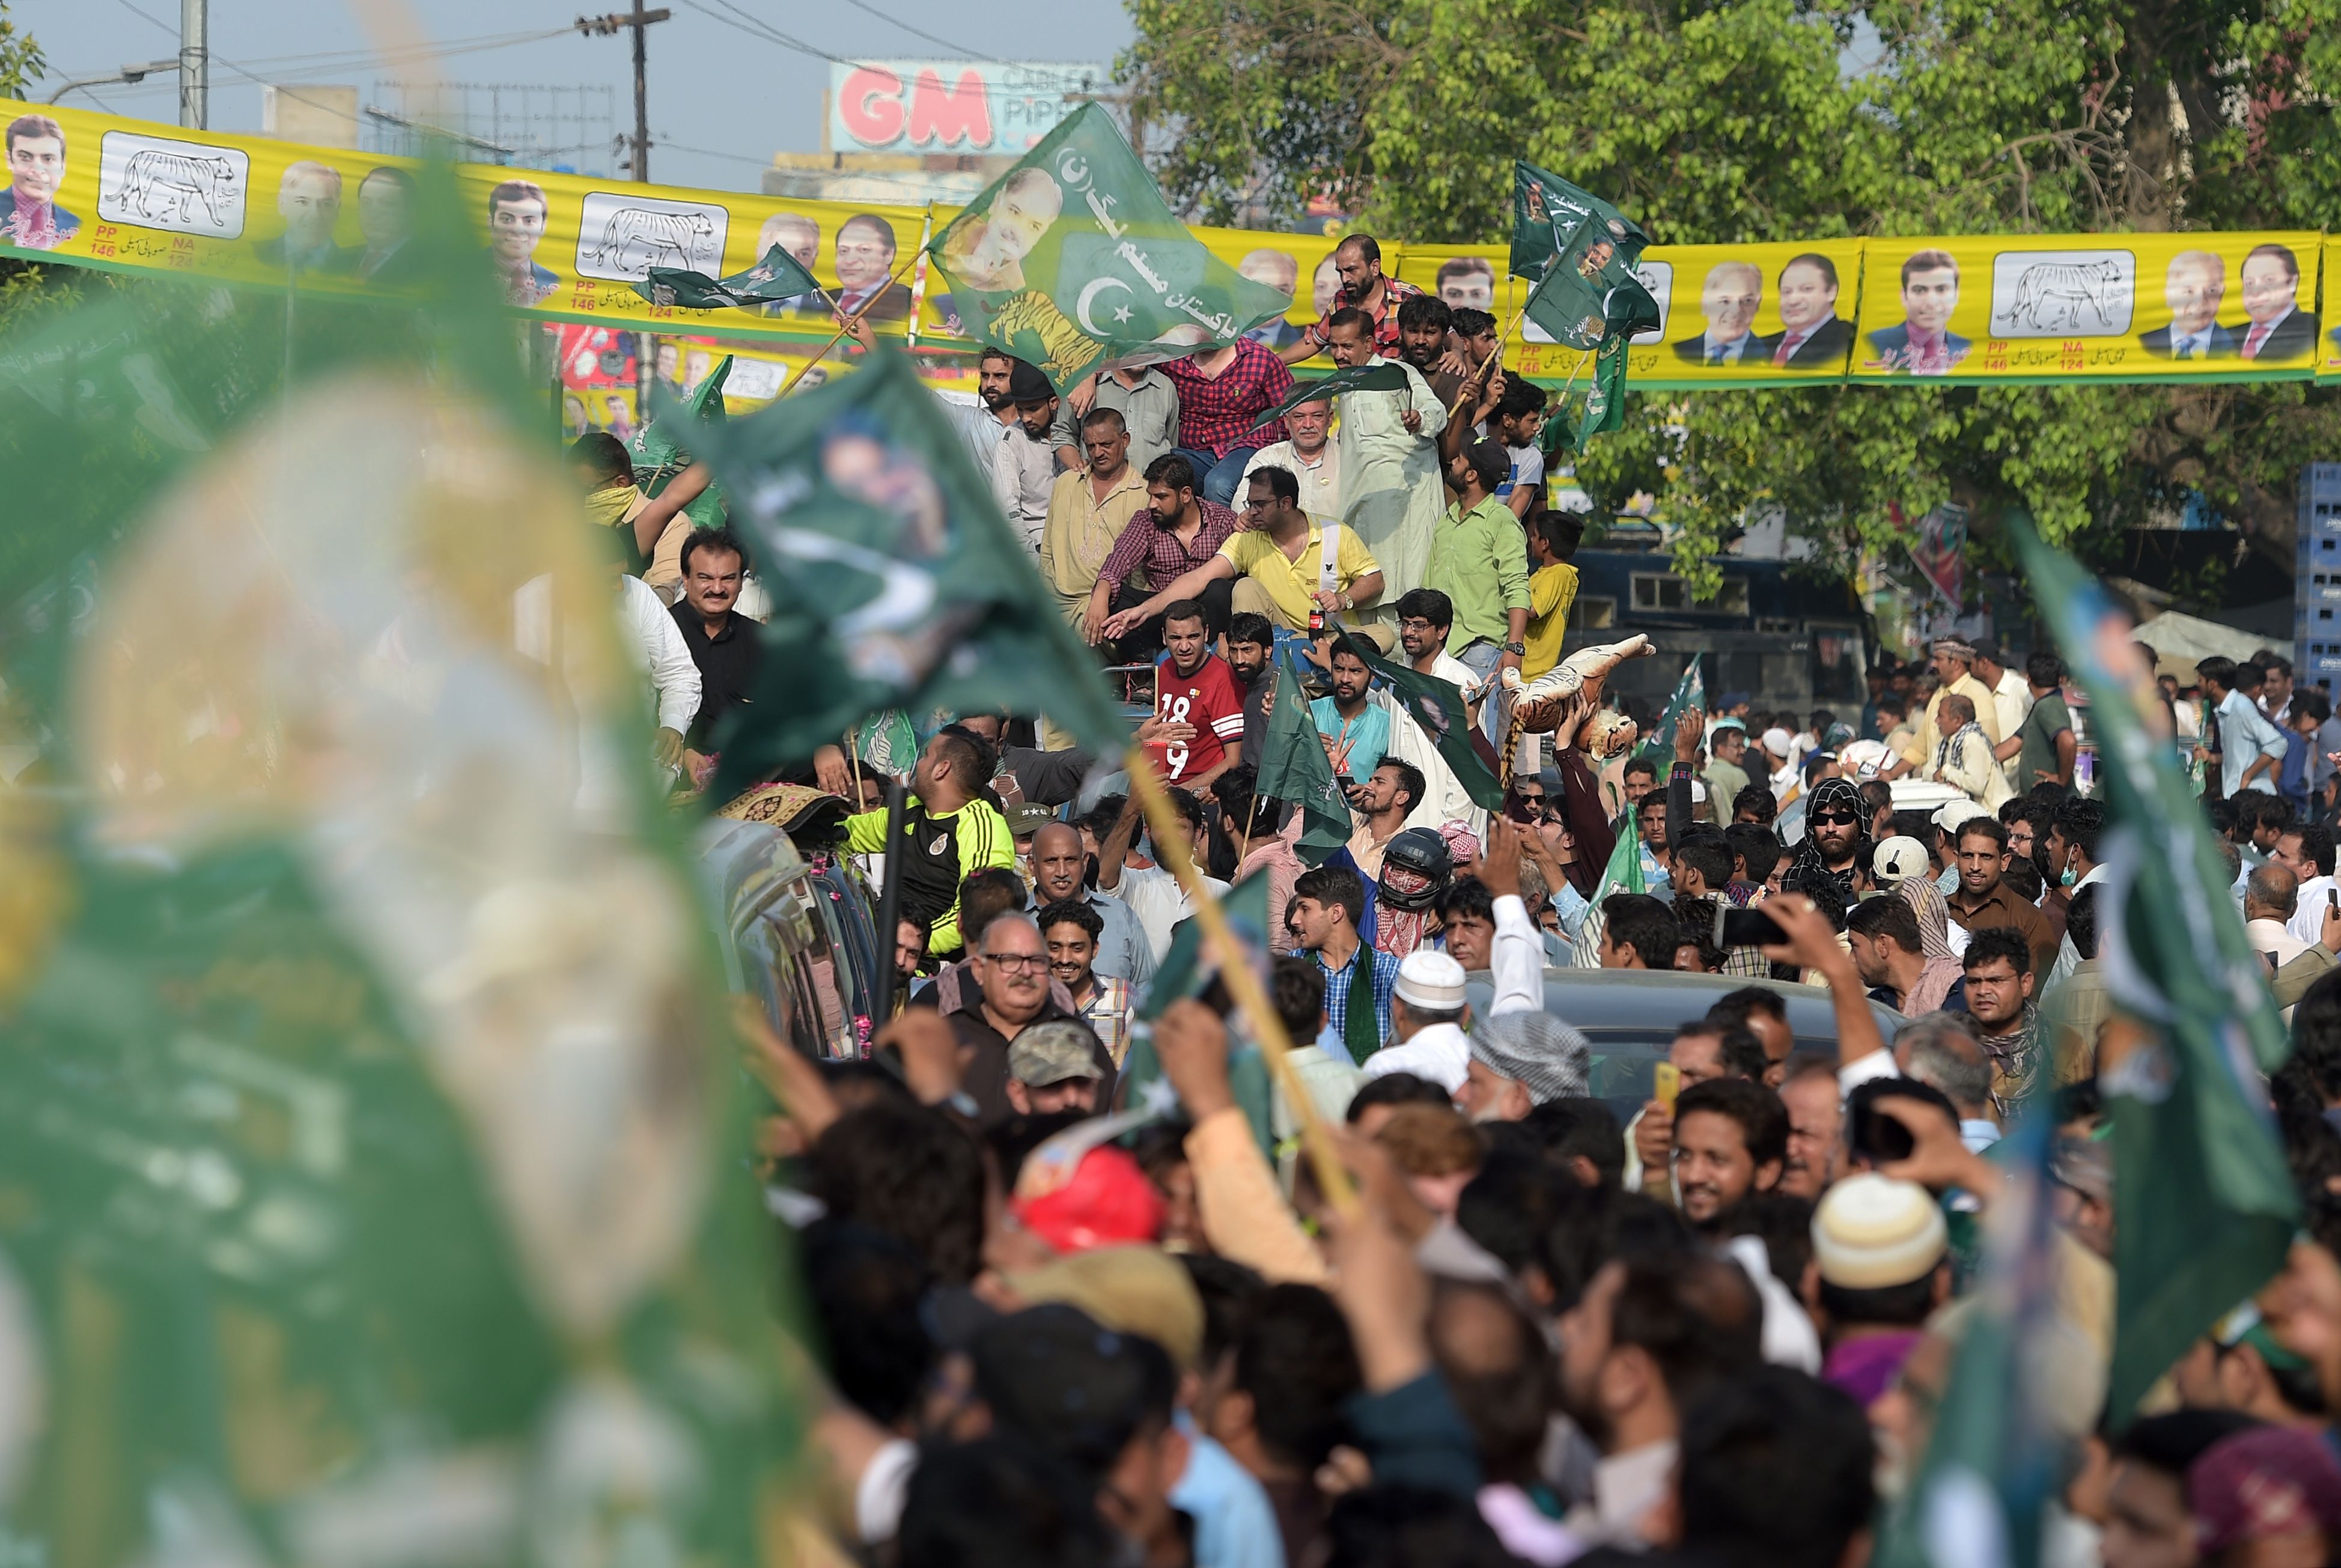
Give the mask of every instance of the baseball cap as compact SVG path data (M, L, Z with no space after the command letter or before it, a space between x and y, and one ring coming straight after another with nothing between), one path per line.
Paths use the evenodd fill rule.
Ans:
M1459 962L1447 953L1420 948L1401 960L1393 994L1413 1008L1434 1013L1460 1011L1466 1004L1466 973Z
M1972 799L1964 797L1946 803L1937 810L1932 819L1936 825L1947 832L1955 832L1965 822L1976 818L1991 816L1990 812Z
M2240 1543L2294 1535L2329 1535L2341 1529L2341 1469L2313 1432L2299 1427L2265 1425L2236 1433L2210 1446L2189 1468L2185 1484L2200 1554L2207 1562Z
M1103 1074L1096 1064L1091 1047L1094 1037L1085 1025L1061 1020L1032 1025L1021 1032L1008 1048L1008 1077L1033 1089L1072 1080L1102 1078Z
M1049 824L1059 819L1057 810L1051 807L1031 802L1020 802L1008 808L1004 814L1010 827L1012 839L1029 837Z
M1873 874L1883 886L1892 887L1910 878L1926 876L1930 868L1929 858L1923 845L1915 838L1898 835L1885 839L1878 845L1873 859Z
M1110 1329L1073 1305L1051 1303L1003 1316L980 1331L970 1350L973 1385L998 1424L1035 1442L1100 1480L1152 1414L1168 1414L1176 1392L1176 1373L1168 1352L1142 1336Z
M1091 1148L1082 1156L1069 1180L1043 1196L1011 1199L1011 1211L1021 1225L1060 1253L1071 1254L1100 1246L1157 1241L1164 1222L1164 1202L1133 1157L1121 1148L1109 1146Z
M1589 1045L1582 1035L1560 1020L1542 1011L1522 1011L1493 1016L1473 1027L1469 1037L1469 1057L1500 1076L1523 1084L1537 1106L1563 1097L1582 1097L1589 1093Z
M1065 1256L1037 1268L1006 1273L1001 1277L1016 1298L1031 1305L1056 1301L1077 1306L1105 1327L1146 1337L1163 1347L1182 1370L1196 1369L1200 1358L1205 1315L1199 1292L1186 1268L1157 1246L1111 1245Z
M1928 1275L1948 1252L1948 1228L1940 1206L1932 1196L1918 1183L1862 1172L1830 1186L1815 1211L1810 1233L1821 1280L1845 1289L1879 1289L1909 1284Z
M1012 363L1010 382L1011 399L1018 404L1045 402L1057 394L1046 376L1039 369L1020 359Z

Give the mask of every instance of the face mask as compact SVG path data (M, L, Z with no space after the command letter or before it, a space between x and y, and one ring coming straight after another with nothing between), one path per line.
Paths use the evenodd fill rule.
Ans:
M2077 880L2077 876L2069 864L2060 876L2060 886L2068 888L2074 886Z
M587 494L584 502L588 517L598 527L614 527L623 521L625 513L640 496L638 488L631 484L594 491Z

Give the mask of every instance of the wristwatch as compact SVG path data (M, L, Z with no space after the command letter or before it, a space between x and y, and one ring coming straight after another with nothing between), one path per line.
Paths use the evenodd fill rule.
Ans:
M1517 640L1502 643L1502 651L1517 656L1524 657L1527 650L1524 642Z

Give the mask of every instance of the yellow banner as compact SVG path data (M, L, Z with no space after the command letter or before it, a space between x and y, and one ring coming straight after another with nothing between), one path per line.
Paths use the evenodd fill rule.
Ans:
M2318 380L2341 380L2341 290L2336 290L2326 299L2315 358L2316 374ZM2341 238L2327 237L2323 243L2323 264L2328 270L2341 265Z
M2317 233L2195 233L1868 240L1868 277L1852 368L1856 380L1936 376L1968 381L2231 381L2306 377L2316 359Z
M1649 249L1641 266L1664 320L1631 347L1630 385L1651 392L1941 376L1973 381L2341 379L2341 303L2318 332L2318 264L2331 245L2316 233L2196 233L1878 240ZM463 164L456 173L511 305L539 319L704 339L712 349L787 342L805 354L832 333L834 306L872 302L869 317L888 336L916 332L940 381L964 382L959 325L940 276L915 264L922 237L946 226L958 209L802 201ZM414 162L5 101L12 183L0 195L0 252L124 271L175 273L239 284L341 291L398 286ZM1247 275L1293 291L1291 309L1260 335L1281 348L1325 313L1337 285L1330 237L1200 228L1197 238ZM724 274L743 270L776 243L807 263L827 295L744 310L651 306L630 285L656 265ZM1385 269L1445 299L1515 323L1527 284L1508 275L1505 246L1399 245L1383 245ZM1554 385L1582 373L1585 356L1515 326L1505 346L1513 371Z

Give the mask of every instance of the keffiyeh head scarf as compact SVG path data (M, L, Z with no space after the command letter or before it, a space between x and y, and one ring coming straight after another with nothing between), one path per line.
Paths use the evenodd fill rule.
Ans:
M1956 955L1948 940L1948 917L1947 900L1930 876L1922 875L1907 878L1894 890L1913 908L1922 938L1923 956L1928 960L1954 958Z
M1825 876L1833 878L1849 897L1853 890L1855 871L1868 863L1872 847L1867 827L1868 810L1856 782L1840 777L1821 780L1806 795L1806 830L1784 885L1809 884L1813 879ZM1850 809L1860 826L1850 868L1841 872L1831 872L1823 862L1814 830L1814 818L1823 811L1838 809Z
M1491 1017L1476 1025L1469 1035L1469 1055L1496 1074L1523 1084L1537 1106L1558 1098L1586 1096L1589 1092L1589 1044L1579 1031L1551 1015L1539 1011L1519 1011Z

